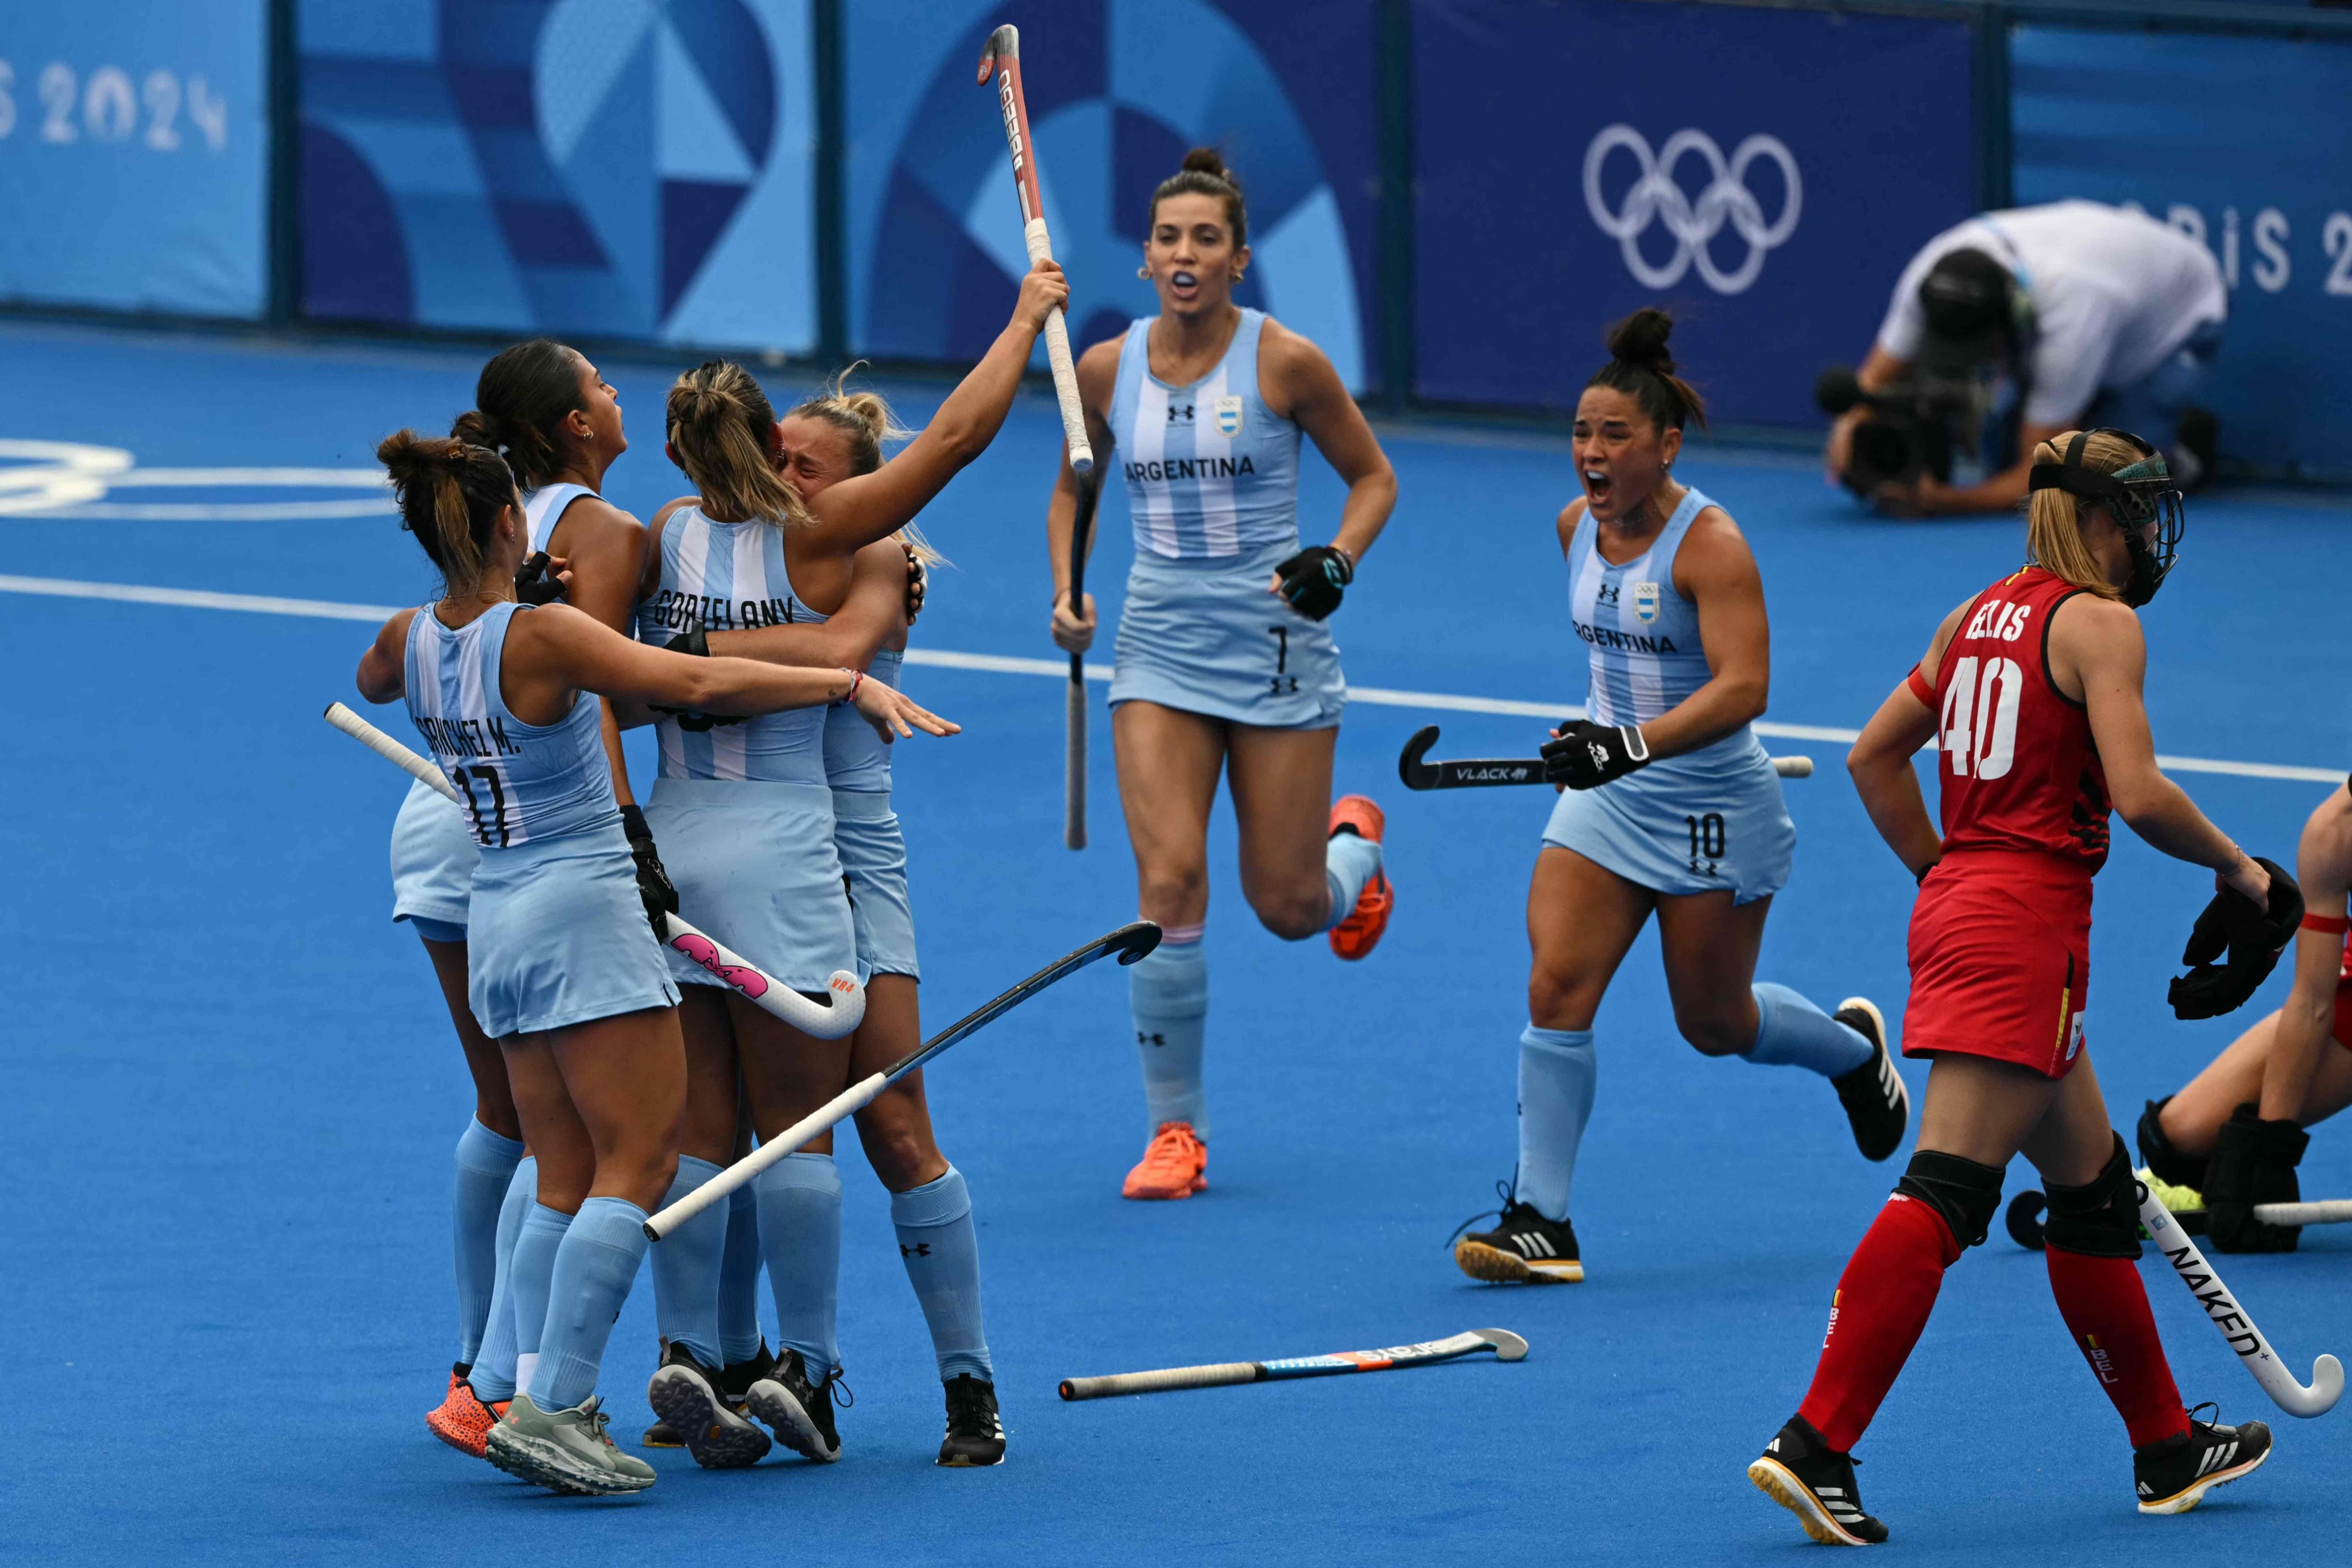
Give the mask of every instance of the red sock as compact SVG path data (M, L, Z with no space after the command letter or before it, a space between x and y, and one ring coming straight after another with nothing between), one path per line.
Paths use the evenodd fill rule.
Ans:
M2052 1291L2073 1336L2123 1420L2136 1448L2188 1431L2188 1418L2161 1344L2136 1265L2129 1260L2088 1256L2052 1247L2045 1252Z
M1924 1330L1938 1293L1944 1271L1959 1258L1960 1249L1943 1217L1930 1205L1898 1193L1890 1197L1855 1250L1840 1281L1815 1378L1799 1412L1836 1452L1849 1452L1870 1422Z

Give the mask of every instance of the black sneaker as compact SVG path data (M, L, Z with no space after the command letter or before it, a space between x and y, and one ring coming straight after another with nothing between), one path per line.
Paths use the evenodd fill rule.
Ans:
M777 1362L762 1339L755 1355L744 1361L730 1364L720 1369L714 1383L718 1392L729 1408L739 1416L743 1414L751 1384L770 1375ZM687 1446L681 1436L666 1421L656 1420L641 1437L641 1447L681 1448ZM668 1341L660 1341L663 1353L666 1356Z
M1457 1233L1452 1252L1458 1267L1468 1276L1484 1281L1526 1283L1581 1281L1584 1274L1572 1226L1566 1218L1555 1222L1516 1198L1515 1188L1498 1183L1496 1191L1504 1200L1495 1229Z
M839 1458L840 1445L834 1417L833 1395L839 1375L829 1369L823 1382L812 1383L802 1353L788 1347L769 1375L751 1384L745 1408L772 1428L778 1440L808 1459L829 1463Z
M764 1457L772 1446L768 1434L728 1405L718 1390L719 1373L700 1364L688 1346L673 1342L667 1346L662 1364L649 1382L646 1397L662 1422L704 1469L747 1468Z
M1820 1433L1801 1416L1792 1416L1746 1472L1754 1485L1795 1515L1807 1535L1819 1543L1856 1546L1885 1542L1889 1531L1881 1521L1862 1511L1852 1456L1831 1451Z
M1879 1009L1866 998L1853 997L1842 1002L1832 1017L1862 1035L1874 1048L1873 1059L1856 1069L1832 1081L1847 1114L1858 1149L1869 1161L1885 1161L1900 1146L1908 1121L1908 1092L1888 1050L1886 1026Z
M686 1447L683 1438L667 1422L657 1418L654 1424L646 1428L640 1437L640 1448L680 1448ZM657 1339L657 1367L667 1364L669 1343L666 1337Z
M1007 1448L992 1383L969 1374L961 1374L945 1383L946 1434L938 1457L938 1465L952 1468L989 1467L1002 1463Z
M2256 1419L2233 1427L2196 1419L2196 1411L2219 1407L2204 1403L2191 1411L2189 1432L2134 1450L2134 1473L2138 1511L2145 1514L2179 1514L2197 1507L2210 1488L2240 1479L2265 1462L2272 1449L2272 1434L2265 1424Z

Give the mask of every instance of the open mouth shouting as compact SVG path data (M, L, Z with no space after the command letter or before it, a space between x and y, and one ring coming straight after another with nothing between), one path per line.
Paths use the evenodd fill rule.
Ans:
M1171 293L1179 299L1189 300L1197 297L1199 290L1199 277L1192 270L1179 268L1167 275Z
M1613 488L1613 479L1606 469L1588 465L1580 470L1580 476L1589 500L1596 508L1606 508Z

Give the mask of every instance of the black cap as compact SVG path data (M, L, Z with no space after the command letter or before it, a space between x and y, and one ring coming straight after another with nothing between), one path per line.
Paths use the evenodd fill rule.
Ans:
M1954 368L1973 366L2001 356L2011 347L2013 277L1999 261L1981 249L1964 247L1948 252L1933 264L1918 287L1926 322L1922 361Z

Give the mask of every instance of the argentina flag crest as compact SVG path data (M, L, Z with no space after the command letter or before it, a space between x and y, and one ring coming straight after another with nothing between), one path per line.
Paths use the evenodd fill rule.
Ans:
M1660 585L1654 581L1643 581L1633 584L1633 602L1635 613L1641 622L1649 623L1656 621L1660 606Z
M1220 396L1215 402L1213 412L1215 427L1220 434L1229 439L1239 435L1243 425L1243 398L1239 395Z

